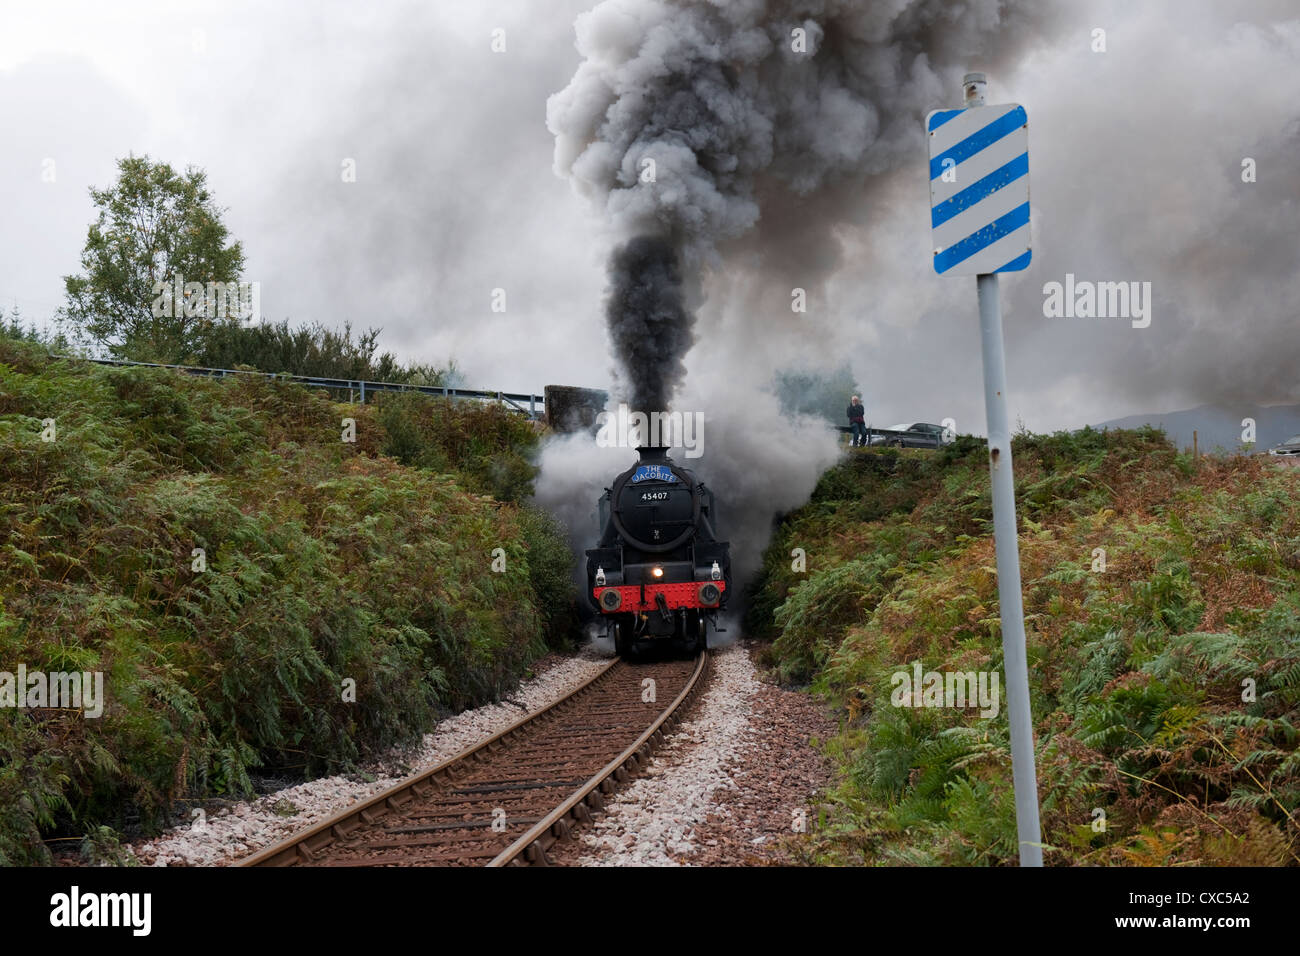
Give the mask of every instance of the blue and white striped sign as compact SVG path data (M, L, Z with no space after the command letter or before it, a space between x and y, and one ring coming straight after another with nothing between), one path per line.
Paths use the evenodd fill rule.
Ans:
M1029 191L1026 111L1018 104L933 111L926 118L929 142L934 268L941 276L973 275L1022 270L1030 264Z

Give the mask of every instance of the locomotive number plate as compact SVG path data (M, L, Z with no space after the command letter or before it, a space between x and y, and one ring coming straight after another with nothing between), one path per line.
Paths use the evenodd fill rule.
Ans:
M669 497L668 491L650 492L641 492L640 501L646 502L666 501Z

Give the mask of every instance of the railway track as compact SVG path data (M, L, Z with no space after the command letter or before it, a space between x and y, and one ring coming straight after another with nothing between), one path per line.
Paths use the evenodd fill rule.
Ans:
M545 865L547 850L604 807L605 798L643 766L704 685L709 659L707 652L692 660L632 664L616 659L565 697L439 765L238 862L238 866L332 866Z

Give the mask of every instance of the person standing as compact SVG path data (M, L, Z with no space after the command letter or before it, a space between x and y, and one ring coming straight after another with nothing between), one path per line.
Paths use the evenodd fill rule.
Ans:
M850 422L851 440L851 447L866 446L867 440L865 421L865 409L857 395L853 395L847 410L847 416Z

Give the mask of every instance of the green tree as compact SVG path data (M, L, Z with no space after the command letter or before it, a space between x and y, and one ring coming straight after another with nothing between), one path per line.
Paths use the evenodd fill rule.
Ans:
M80 261L86 274L65 277L67 304L63 311L66 318L116 355L147 361L184 362L198 350L205 329L215 321L229 321L240 312L239 281L244 262L241 244L232 241L209 189L206 172L190 166L180 175L167 164L151 162L147 156L119 159L119 177L114 187L90 190L99 217L90 226ZM179 299L175 294L178 280L182 284Z
M871 414L869 396L862 394L848 362L843 362L835 369L790 368L779 370L773 376L772 387L784 412L789 415L796 414L820 416L835 425L846 425L845 410L853 394L860 394L868 410L868 422Z

